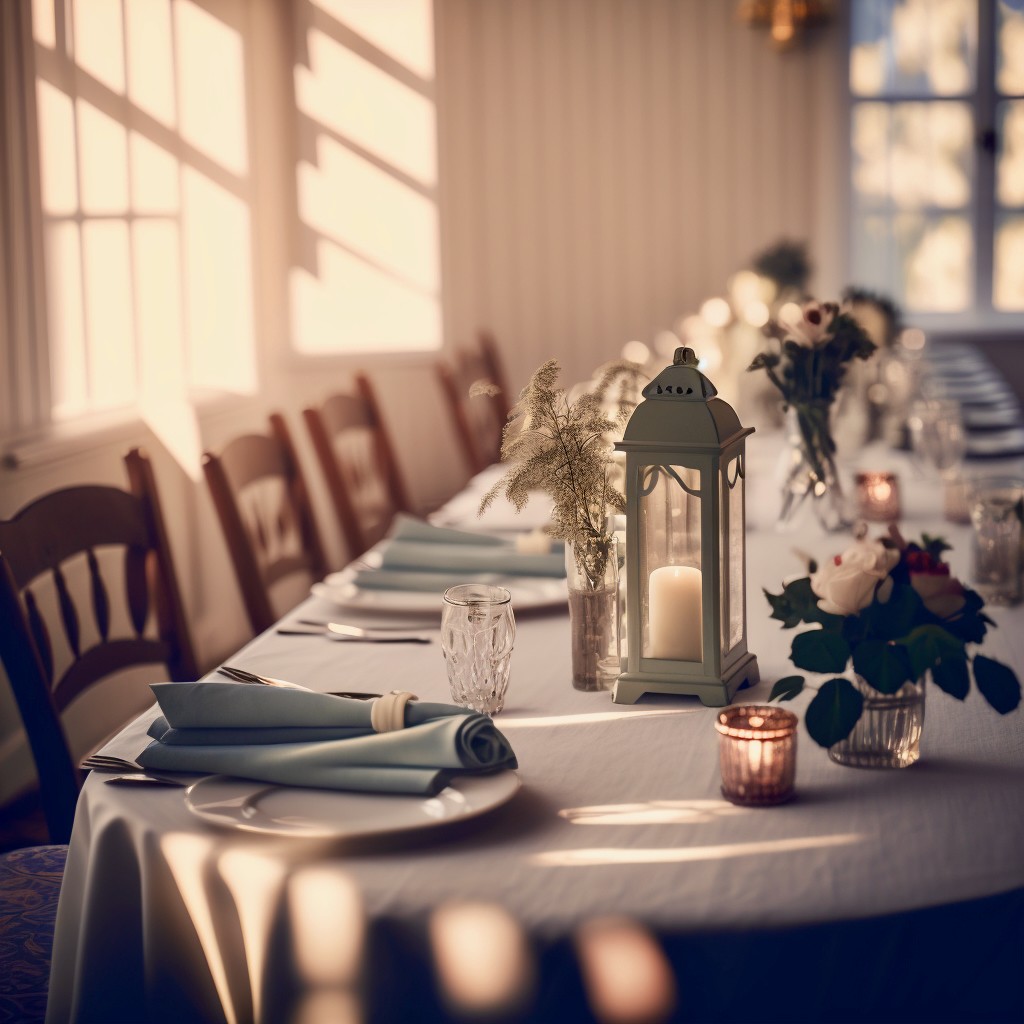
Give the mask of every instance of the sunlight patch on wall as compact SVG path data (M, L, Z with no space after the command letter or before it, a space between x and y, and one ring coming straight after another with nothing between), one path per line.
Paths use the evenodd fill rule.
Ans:
M244 175L248 169L247 130L243 46L239 33L189 0L179 0L174 6L174 20L180 112L180 134L183 139L226 170L238 175Z
M168 41L172 39L172 20L169 0L125 0L125 29L128 66L128 96L131 102L166 127L173 127L176 121L176 110L173 57Z
M311 0L315 6L354 31L381 51L425 80L434 78L434 50L431 0Z
M190 343L191 378L193 385L255 394L257 374L254 340L250 215L247 203L190 167L184 167L182 179L184 203L183 230L186 273L186 321Z
M86 101L80 99L76 101L79 167L82 212L86 215L126 214L128 210L128 163L127 134L124 125Z
M134 342L132 260L130 251L128 225L122 220L97 220L82 225L82 254L83 258L86 336L103 341L91 347L88 369L89 392L94 409L114 408L136 397L136 356Z
M125 91L124 46L121 15L121 0L74 0L72 8L75 60L79 67L118 95L123 95Z
M319 240L316 246L317 276L301 268L294 268L291 275L293 333L296 349L304 354L327 354L342 351L394 351L439 348L441 334L440 305L436 298L407 287L390 275L373 267L327 240Z
M51 403L54 417L60 419L85 411L88 407L88 375L83 314L82 271L79 226L72 222L55 222L46 227L44 239L47 285L47 309L51 363Z
M436 181L436 122L434 105L431 101L317 29L309 29L308 40L310 67L297 66L295 70L296 103L300 112L426 186L433 186Z
M41 78L37 83L37 111L39 135L41 192L43 213L56 216L73 214L78 208L74 108L71 98Z
M301 163L298 168L298 192L300 216L305 223L399 280L425 292L437 294L440 276L439 257L438 216L436 204L405 184L328 137L321 135L317 141L317 160L315 165Z

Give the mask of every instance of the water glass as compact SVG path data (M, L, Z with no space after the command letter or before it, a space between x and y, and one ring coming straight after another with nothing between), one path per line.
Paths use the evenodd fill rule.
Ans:
M965 455L966 437L960 404L952 399L931 398L916 401L912 404L908 421L913 449L920 460L934 468L943 476L956 470Z
M515 623L509 590L501 587L475 584L466 584L449 588L444 595L441 636L452 700L456 704L492 716L503 709L509 676L510 662L515 636Z
M1024 481L1013 478L996 477L978 480L974 485L970 502L970 515L974 530L973 559L973 579L977 590L987 602L1002 605L1015 604L1020 598L1021 540L1021 516L1024 511Z

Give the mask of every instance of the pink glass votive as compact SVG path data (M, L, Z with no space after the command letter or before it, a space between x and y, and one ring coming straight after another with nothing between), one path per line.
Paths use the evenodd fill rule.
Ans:
M901 512L899 487L897 477L892 472L871 471L856 473L857 502L859 518L874 522L892 523L898 520Z
M723 797L737 805L766 806L785 802L794 795L797 716L791 712L776 707L763 705L733 705L719 711L715 727L720 734L719 749Z

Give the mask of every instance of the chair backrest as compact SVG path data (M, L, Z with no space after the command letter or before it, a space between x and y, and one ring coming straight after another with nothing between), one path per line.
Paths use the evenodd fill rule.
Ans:
M494 383L489 376L487 367L479 352L457 352L454 367L441 360L436 363L436 375L450 413L462 451L472 472L480 472L500 459L502 432L505 421L499 395L469 395L473 383Z
M66 488L40 497L0 524L0 654L22 718L39 777L42 802L52 840L63 843L69 838L80 780L60 717L70 704L94 684L124 669L150 665L166 667L153 679L194 680L197 674L188 628L172 563L164 522L149 459L136 448L125 457L131 492L108 486L91 485Z
M304 409L303 416L351 557L357 557L381 539L387 532L396 513L411 509L406 491L372 385L365 375L360 374L355 377L356 393L331 395L320 406Z
M502 425L506 422L513 403L513 397L509 391L508 381L494 335L489 330L480 330L477 337L484 376L499 389L492 397L492 403Z
M269 435L247 434L233 440L218 454L204 452L203 467L252 629L258 633L270 628L280 615L274 610L273 591L275 585L298 573L317 581L326 574L326 561L305 482L288 428L281 414L271 414Z

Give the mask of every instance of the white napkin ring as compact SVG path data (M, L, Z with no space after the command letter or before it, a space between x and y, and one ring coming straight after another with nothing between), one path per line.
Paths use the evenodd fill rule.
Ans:
M371 702L371 724L374 731L380 733L401 730L404 726L405 707L407 703L418 699L417 695L407 691L394 690Z

